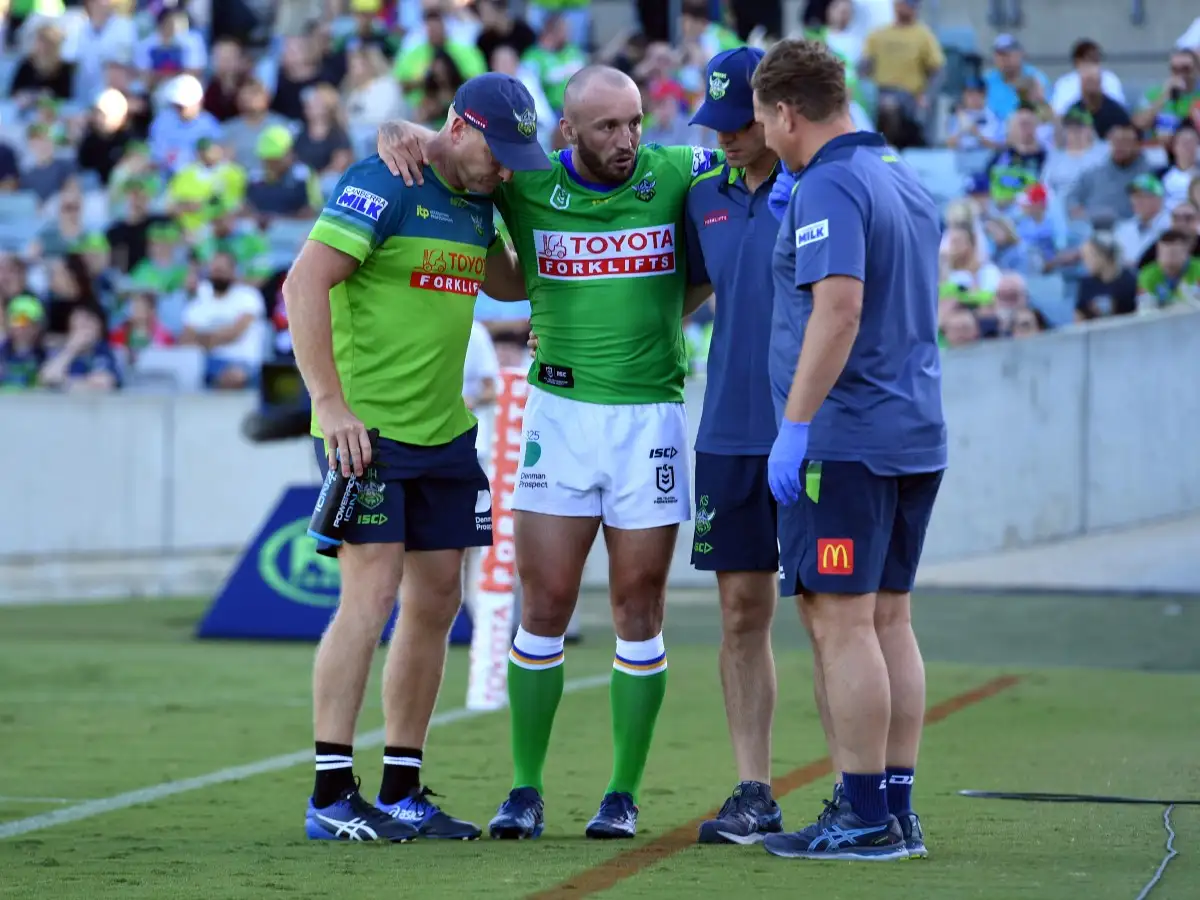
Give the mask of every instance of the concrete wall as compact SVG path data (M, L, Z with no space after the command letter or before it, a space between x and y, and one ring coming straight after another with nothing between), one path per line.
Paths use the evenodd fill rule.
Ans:
M1067 330L1027 341L991 342L944 354L944 395L952 443L950 464L928 540L925 558L931 562L957 559L1200 510L1200 311ZM82 558L171 557L237 550L252 536L286 484L316 482L316 472L307 441L254 447L241 438L238 424L253 400L240 396L0 396L0 563L24 562L26 571ZM673 581L681 586L710 582L689 567L690 528L678 543ZM587 582L606 584L607 558L599 544L589 564ZM688 404L694 433L704 387L702 379L688 386Z

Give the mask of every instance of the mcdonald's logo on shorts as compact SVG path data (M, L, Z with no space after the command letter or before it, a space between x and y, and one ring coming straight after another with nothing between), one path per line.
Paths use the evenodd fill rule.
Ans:
M818 559L817 574L830 575L853 575L854 561L854 544L852 539L846 538L818 539L817 543Z

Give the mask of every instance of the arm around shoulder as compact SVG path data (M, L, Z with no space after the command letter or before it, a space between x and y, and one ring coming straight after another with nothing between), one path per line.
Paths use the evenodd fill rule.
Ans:
M486 260L485 278L482 288L486 294L496 300L509 302L522 301L528 299L528 292L517 254L498 237Z

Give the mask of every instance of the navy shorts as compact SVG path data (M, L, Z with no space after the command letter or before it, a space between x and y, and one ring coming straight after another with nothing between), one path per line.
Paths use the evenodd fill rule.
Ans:
M942 477L943 471L896 476L880 476L858 461L805 461L804 493L797 505L779 508L780 587L781 597L803 593L864 594L882 591L902 593L913 589L925 536Z
M480 465L475 448L476 431L475 427L445 445L421 446L379 438L373 463L367 468L360 487L353 521L345 527L344 542L352 544L377 543L404 543L409 550L430 551L492 545L491 496L487 477ZM325 442L314 437L314 450L323 474L327 471Z
M776 571L778 567L777 521L776 504L767 483L767 456L732 456L697 453L694 476L696 505L691 563L697 570L724 572L747 571Z

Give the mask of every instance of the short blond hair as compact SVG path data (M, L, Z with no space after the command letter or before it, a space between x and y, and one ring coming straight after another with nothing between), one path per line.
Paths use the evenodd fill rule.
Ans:
M769 50L756 69L752 79L752 85L761 105L770 106L781 103L791 106L800 116L811 122L822 122L847 109L849 98L844 61L831 51L823 42L793 39L779 41Z

